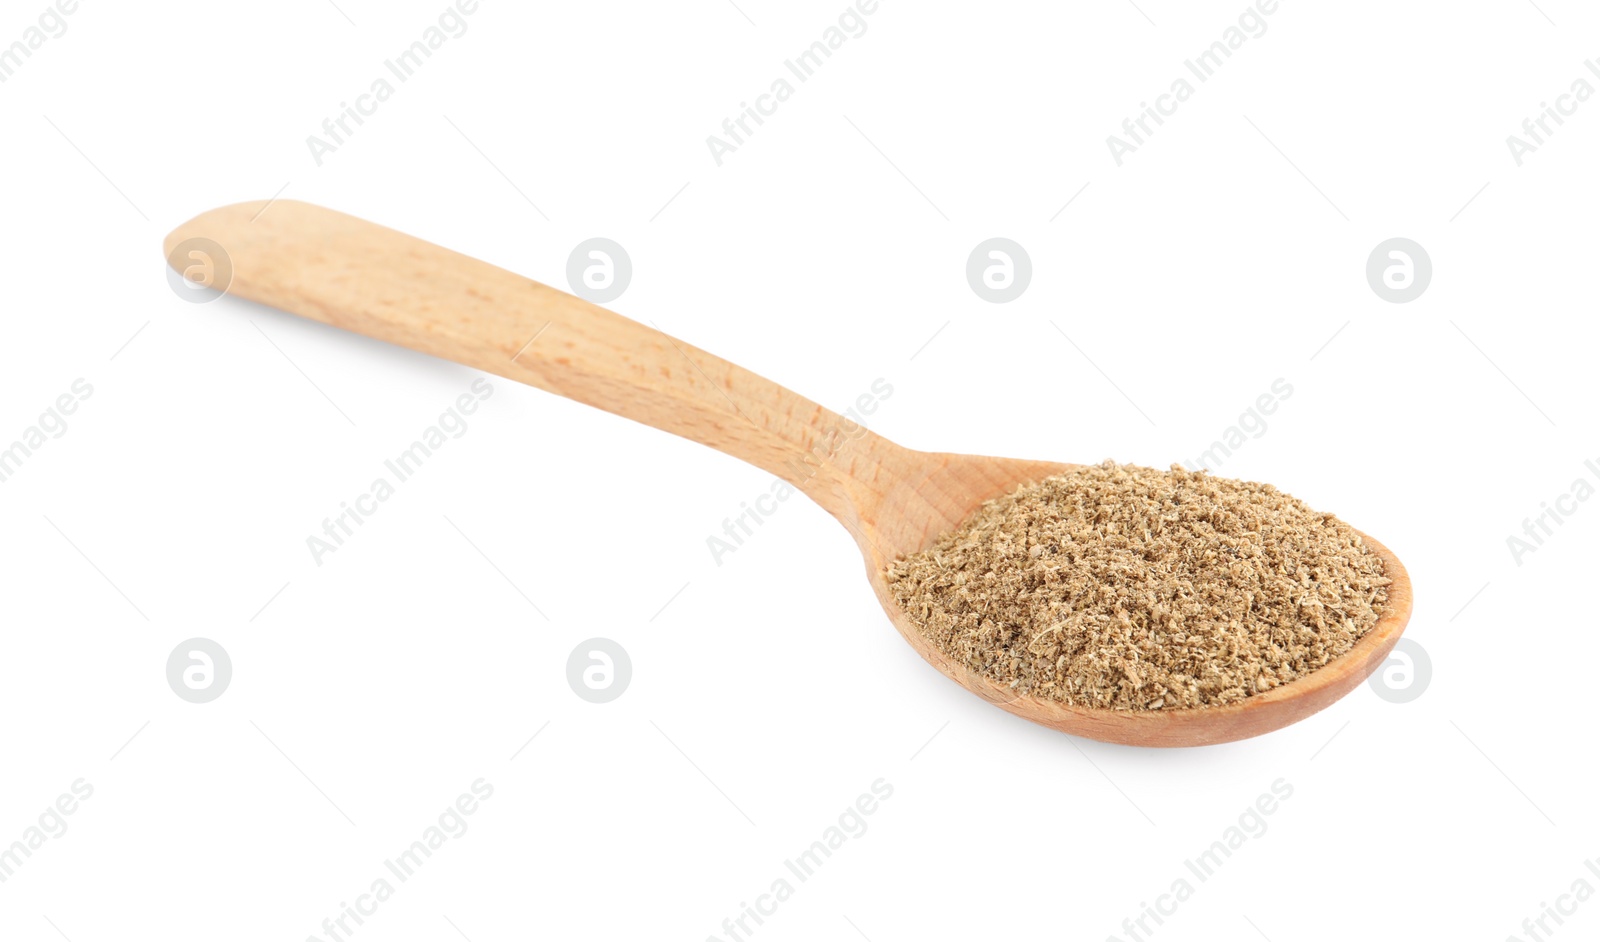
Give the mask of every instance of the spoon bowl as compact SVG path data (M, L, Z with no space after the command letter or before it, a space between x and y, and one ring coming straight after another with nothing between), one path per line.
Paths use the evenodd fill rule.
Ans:
M1041 725L1091 739L1137 746L1190 746L1222 743L1252 737L1295 723L1328 706L1355 688L1385 662L1408 622L1412 602L1411 585L1403 564L1388 548L1362 533L1363 544L1383 561L1386 578L1392 580L1380 619L1349 651L1314 672L1273 689L1228 704L1203 708L1133 711L1086 708L1020 694L956 662L926 638L892 597L885 568L895 559L929 549L943 533L958 526L987 501L1007 495L1020 486L1082 466L1039 461L906 451L905 480L919 482L904 489L894 488L875 501L867 494L855 523L847 522L867 562L868 578L887 616L908 644L940 672L996 706Z
M968 690L1018 716L1064 732L1103 741L1146 746L1191 746L1232 741L1265 733L1303 719L1349 692L1383 663L1404 629L1411 610L1411 585L1400 561L1377 541L1362 537L1384 563L1390 598L1377 624L1347 653L1307 676L1236 702L1217 707L1133 712L1086 708L1025 696L958 665L929 643L893 600L885 568L899 557L926 549L985 503L1028 483L1077 467L1053 462L924 452L903 447L770 381L650 327L495 266L357 218L306 203L280 200L237 204L206 212L176 229L166 239L167 262L182 276L210 288L525 383L705 444L763 468L801 490L841 522L858 542L874 592L897 630L924 659Z

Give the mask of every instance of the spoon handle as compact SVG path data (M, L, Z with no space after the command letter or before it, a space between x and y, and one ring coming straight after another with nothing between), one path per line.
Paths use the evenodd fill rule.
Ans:
M850 508L844 489L851 476L875 469L877 456L897 448L855 423L764 378L666 334L578 298L490 264L355 217L310 204L283 200L227 206L206 212L176 229L165 241L169 260L180 270L189 263L185 240L206 238L222 248L219 279L232 264L227 293L531 385L710 446L784 478L838 517Z

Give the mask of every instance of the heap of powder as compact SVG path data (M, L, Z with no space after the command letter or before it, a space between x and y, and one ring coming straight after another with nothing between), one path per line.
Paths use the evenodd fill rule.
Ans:
M897 560L886 569L891 593L916 627L955 662L1020 694L1086 707L1132 711L1206 707L1234 702L1304 676L1345 653L1376 624L1388 598L1383 563L1347 524L1267 485L1219 478L1174 466L1168 472L1105 462L1025 485L1005 497L990 501L928 550Z

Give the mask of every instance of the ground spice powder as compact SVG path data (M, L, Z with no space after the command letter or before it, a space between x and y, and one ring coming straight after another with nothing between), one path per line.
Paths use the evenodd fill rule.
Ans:
M920 631L952 660L1021 694L1079 706L1132 711L1206 707L1234 702L1305 676L1346 652L1375 625L1388 599L1382 559L1369 551L1353 528L1267 485L1220 478L1174 466L1168 471L1105 462L1034 482L986 505L927 550L893 562L886 571L892 594Z

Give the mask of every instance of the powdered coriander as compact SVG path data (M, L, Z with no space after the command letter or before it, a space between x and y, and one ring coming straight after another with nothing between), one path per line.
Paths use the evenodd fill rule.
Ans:
M1106 462L1022 486L1006 497L991 501L928 550L893 562L886 573L893 596L927 639L956 662L1021 694L1080 706L1131 711L1205 707L1234 702L1303 677L1345 653L1377 623L1388 597L1382 562L1349 526L1271 487L1173 468L1167 472Z

